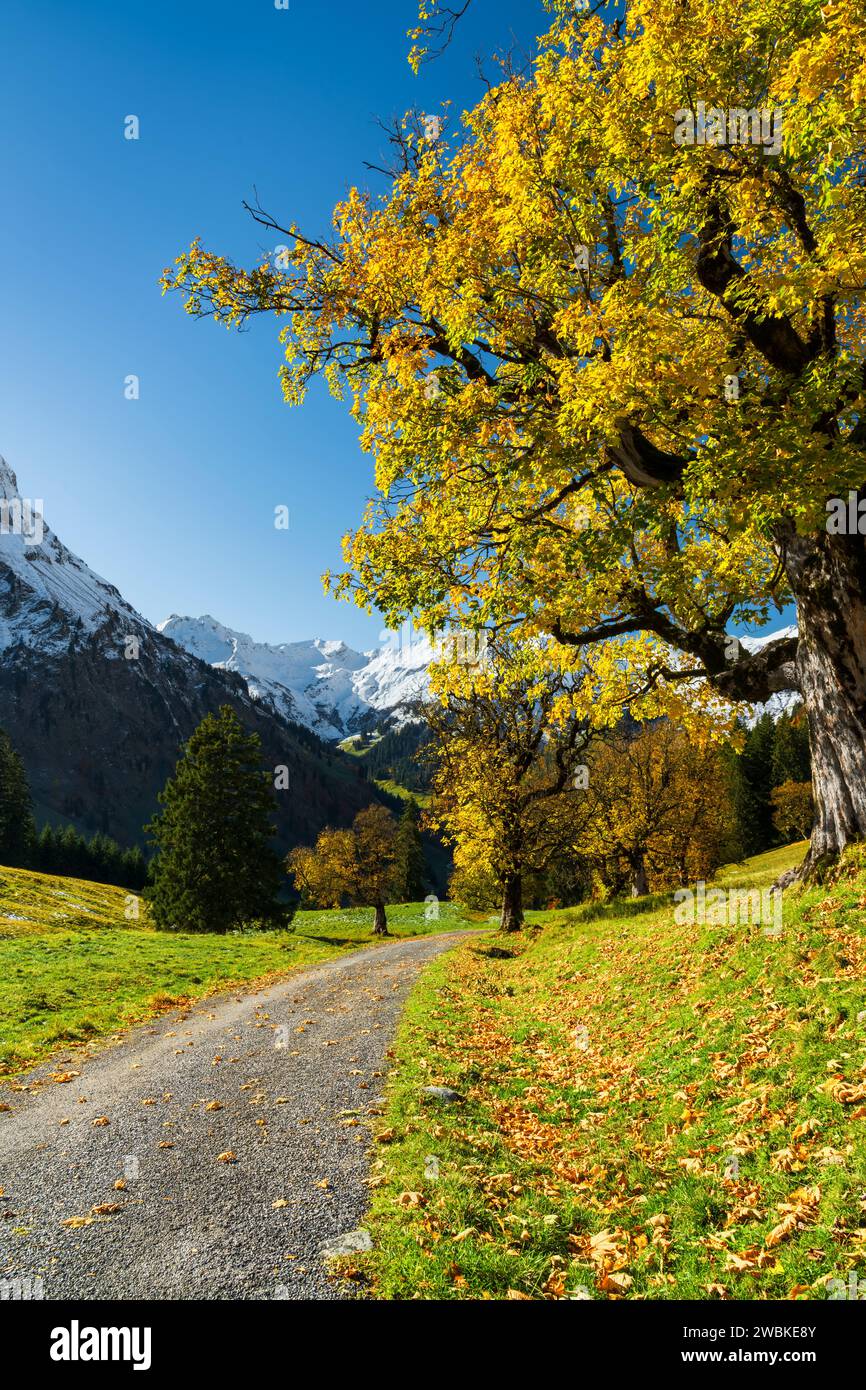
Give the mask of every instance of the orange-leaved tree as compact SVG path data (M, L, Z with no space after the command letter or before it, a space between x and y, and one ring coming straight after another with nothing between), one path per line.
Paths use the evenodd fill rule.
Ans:
M351 904L374 907L374 934L387 935L385 904L389 901L394 881L397 852L397 825L389 811L381 805L372 805L359 812L350 829L325 829L319 834L315 847L297 847L288 856L288 866L297 887L308 900L319 906L338 908L346 901Z

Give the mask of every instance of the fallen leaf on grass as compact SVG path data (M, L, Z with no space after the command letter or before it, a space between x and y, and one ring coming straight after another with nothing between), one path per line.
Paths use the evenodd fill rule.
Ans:
M764 1243L766 1249L771 1249L799 1229L817 1220L821 1191L818 1186L810 1188L800 1188L792 1193L788 1202L777 1204L777 1209L784 1218L767 1236Z
M725 1269L739 1273L748 1272L775 1264L775 1257L756 1246L748 1249L741 1254L731 1251L725 1251L726 1259Z
M622 1248L624 1233L604 1230L589 1238L588 1251L591 1260L597 1264L603 1264L608 1260L616 1260L621 1258L623 1252Z
M840 1082L833 1087L831 1094L834 1100L842 1104L851 1104L866 1101L866 1083L854 1084Z
M403 1191L397 1199L398 1205L404 1208L417 1208L425 1204L425 1199L423 1194L415 1191ZM475 1228L469 1228L468 1230L455 1237L455 1241L462 1239Z
M808 1158L808 1152L803 1144L798 1144L794 1147L785 1147L770 1155L770 1165L773 1170L786 1172L801 1171L805 1166L805 1162Z
M597 1287L604 1292L620 1294L625 1293L634 1280L625 1272L603 1274L597 1283Z

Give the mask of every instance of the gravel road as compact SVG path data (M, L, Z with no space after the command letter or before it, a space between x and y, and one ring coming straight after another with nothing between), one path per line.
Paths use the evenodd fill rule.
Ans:
M257 992L222 996L128 1033L121 1042L83 1061L77 1053L25 1077L31 1090L1 1094L11 1111L0 1113L0 1280L41 1278L45 1299L338 1299L341 1291L328 1277L318 1252L322 1242L359 1227L366 1208L370 1116L379 1113L389 1045L406 995L423 965L466 934L453 932L357 951ZM42 1085L51 1072L72 1078Z

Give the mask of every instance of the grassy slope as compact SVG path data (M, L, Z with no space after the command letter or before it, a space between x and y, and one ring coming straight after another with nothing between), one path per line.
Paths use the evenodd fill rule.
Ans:
M400 800L407 801L414 800L419 807L423 809L429 806L432 799L430 793L410 790L399 783L387 778L373 779L374 785L387 794ZM377 743L381 741L381 736L375 736L367 746L362 747L357 744L357 735L351 735L337 745L341 751L359 759L363 759L368 751Z
M377 1250L359 1264L379 1298L826 1298L826 1282L866 1263L866 1026L863 976L866 860L851 861L834 887L785 893L783 936L770 940L760 925L678 927L669 904L600 917L580 909L532 914L511 959L490 958L490 945L512 946L510 937L466 942L428 968L412 996L399 1034L369 1221ZM801 845L766 855L719 876L726 887L767 885L804 851ZM450 1109L424 1102L420 1088L433 1082L455 1086L467 1101ZM439 1179L424 1174L430 1154L439 1160Z
M401 784L389 779L374 779L374 784L385 793L402 801L414 801L419 808L425 809L430 805L432 798L430 793L410 790Z
M345 951L371 944L371 912L359 910L299 912L293 930L222 935L154 932L142 922L126 921L124 913L129 899L124 889L15 869L0 870L0 1074L19 1071L70 1044L85 1043L178 1004L228 986L319 963ZM456 909L441 905L439 920L425 920L423 903L388 908L389 926L394 936L412 936L469 924Z

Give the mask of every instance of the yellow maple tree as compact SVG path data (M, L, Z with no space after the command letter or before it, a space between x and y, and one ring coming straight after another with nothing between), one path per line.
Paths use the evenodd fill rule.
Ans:
M587 712L610 723L625 699L639 717L690 719L696 702L764 700L782 688L802 692L811 731L816 820L805 872L815 871L866 830L866 564L859 508L866 495L863 322L866 275L866 13L861 0L636 0L586 7L561 0L528 72L508 71L460 121L407 117L393 134L398 163L381 194L353 188L335 210L332 237L315 238L255 207L255 219L285 240L278 257L246 270L195 242L164 278L184 295L188 310L239 328L254 314L274 314L282 325L284 397L296 404L319 372L349 404L375 465L376 490L356 531L345 538L346 572L327 579L337 593L435 629L449 622L551 636L581 663L591 647L596 678ZM762 623L793 600L799 629L751 651L730 635L737 626ZM435 26L436 6L427 4L421 28Z

